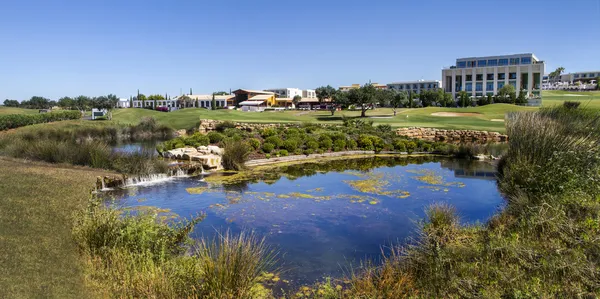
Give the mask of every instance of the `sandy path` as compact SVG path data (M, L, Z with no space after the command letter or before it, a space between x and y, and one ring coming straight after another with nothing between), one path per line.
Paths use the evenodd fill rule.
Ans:
M466 117L477 116L481 116L481 113L475 113L449 112L436 112L431 114L432 116L451 117Z

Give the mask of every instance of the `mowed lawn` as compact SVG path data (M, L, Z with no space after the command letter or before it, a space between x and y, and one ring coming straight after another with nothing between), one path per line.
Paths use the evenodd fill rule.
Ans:
M30 109L18 108L12 107L0 106L0 115L5 114L35 114L39 113L39 110L35 109Z
M0 157L0 223L0 298L89 298L91 294L86 291L84 284L84 274L77 247L72 238L72 229L74 212L85 207L95 184L95 177L107 172L84 168L29 162Z
M367 120L371 120L376 124L388 124L394 127L408 127L412 126L444 128L449 129L469 129L499 131L504 131L504 125L502 121L506 112L536 109L504 104L495 104L490 106L463 108L442 108L432 107L416 109L397 109L397 115L393 116L393 110L389 108L381 108L367 111ZM338 111L332 116L329 111L284 111L246 112L231 110L219 110L213 111L200 108L189 108L167 113L135 108L131 109L121 109L113 111L113 121L132 124L139 122L142 117L151 116L155 118L160 122L177 129L187 129L196 126L200 119L226 120L244 122L306 122L329 123L341 123L344 117L356 118L360 116L360 111ZM458 116L441 116L431 115L440 112L458 113ZM464 116L460 113L469 113Z
M545 107L551 106L562 105L564 101L576 101L581 102L581 107L585 107L595 109L600 109L600 91L584 92L560 91L544 91L542 105Z

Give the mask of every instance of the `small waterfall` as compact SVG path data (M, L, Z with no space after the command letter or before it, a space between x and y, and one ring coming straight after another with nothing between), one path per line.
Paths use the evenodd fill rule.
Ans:
M101 181L101 190L105 190L106 188L104 178L102 178Z
M181 168L177 168L177 170L173 172L172 170L172 176L177 177L186 177L188 176L186 172L182 169Z
M169 175L165 174L152 174L144 176L127 178L125 182L125 186L124 187L132 186L147 185L158 183L168 181L172 179Z

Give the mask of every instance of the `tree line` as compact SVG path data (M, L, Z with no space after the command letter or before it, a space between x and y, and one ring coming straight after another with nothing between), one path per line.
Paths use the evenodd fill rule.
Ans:
M109 95L96 97L90 97L82 95L73 98L68 96L60 98L58 101L51 100L40 96L34 96L29 100L19 102L16 100L11 100L7 99L3 102L4 106L11 107L16 107L30 109L48 109L57 106L65 110L90 110L91 108L104 109L111 109L116 107L119 100L116 95L110 93Z
M502 87L495 96L490 95L473 98L470 93L463 91L459 92L456 100L453 98L451 93L446 93L442 89L432 90L424 90L419 93L408 91L401 91L390 89L378 89L373 85L368 83L363 86L345 91L338 90L329 85L318 87L315 91L320 103L328 103L333 116L337 108L360 109L363 118L368 110L378 107L388 107L393 109L395 116L397 108L444 107L461 107L480 106L495 103L527 104L527 94L523 90L517 95L515 87L509 84Z

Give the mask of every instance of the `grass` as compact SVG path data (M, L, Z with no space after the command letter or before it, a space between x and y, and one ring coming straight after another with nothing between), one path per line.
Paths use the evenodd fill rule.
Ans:
M2 199L0 203L0 266L0 298L87 298L90 294L84 284L84 273L81 261L71 233L74 221L73 212L84 208L97 176L112 174L108 172L71 166L29 162L0 157L0 192Z
M3 114L38 114L39 112L39 110L35 109L29 109L13 107L0 106L0 115Z
M577 101L582 103L581 107L593 109L600 109L600 91L583 92L563 91L544 91L543 96L543 106L546 107L558 106L562 105L564 101ZM575 95L577 96L570 96Z

